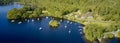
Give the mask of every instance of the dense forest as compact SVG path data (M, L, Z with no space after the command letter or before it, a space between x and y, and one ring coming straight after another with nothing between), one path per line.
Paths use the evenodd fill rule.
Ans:
M13 2L17 0L0 0L0 5L5 5Z
M117 36L115 36L115 35L110 32L116 31L120 29L120 9L119 11L120 7L120 0L20 0L20 2L19 0L20 4L27 5L20 9L14 9L8 12L8 16L7 14L8 19L18 19L31 18L35 18L43 16L50 16L54 17L67 19L73 21L81 23L85 25L84 30L85 36L88 40L92 41L100 39L104 37L108 38L115 37L113 36L118 37L120 37L120 32L116 33L117 34L119 35ZM105 34L108 33L109 33L109 35ZM17 14L14 14L15 13Z

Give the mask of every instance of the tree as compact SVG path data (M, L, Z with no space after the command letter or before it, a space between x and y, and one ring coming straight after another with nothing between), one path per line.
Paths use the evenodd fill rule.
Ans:
M23 19L29 18L29 13L24 13L22 16Z
M29 15L29 18L34 18L34 16L33 15Z
M20 19L21 13L17 10L19 9L15 8L11 10L8 12L7 18L10 19Z
M33 13L34 18L35 17L39 17L42 13L42 9L40 8L36 8Z
M70 13L70 11L66 10L67 11L63 11L62 14L62 15L66 15Z

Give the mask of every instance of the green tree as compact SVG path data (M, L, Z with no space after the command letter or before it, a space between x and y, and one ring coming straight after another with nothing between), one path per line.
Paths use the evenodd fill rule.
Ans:
M7 18L10 19L20 19L21 14L18 10L18 9L15 8L11 10L8 12Z

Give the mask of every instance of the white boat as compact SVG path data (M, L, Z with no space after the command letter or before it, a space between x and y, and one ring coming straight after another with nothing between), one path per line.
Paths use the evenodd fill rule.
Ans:
M69 21L66 22L69 23Z
M66 28L67 28L66 24L65 27Z
M80 29L77 31L82 31L82 29Z
M47 20L49 17L46 17Z
M72 24L72 22L69 23Z
M62 22L62 20L59 21Z
M69 32L68 30L69 34L71 33L70 29Z
M80 34L83 34L81 31Z
M21 21L17 23L19 24L23 23L21 22Z
M15 20L11 20L11 22L15 22Z
M32 19L32 22L34 22L34 19Z
M39 30L42 30L42 27L40 27Z
M39 18L36 19L39 20Z
M78 28L82 28L82 26L78 26Z

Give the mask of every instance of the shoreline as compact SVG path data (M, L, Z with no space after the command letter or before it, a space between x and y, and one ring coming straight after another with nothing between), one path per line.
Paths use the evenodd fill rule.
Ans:
M86 13L85 15L87 16L80 15L81 17L80 17L80 20L77 19L77 20L74 20L74 18L73 19L69 19L69 18L72 18L73 16L70 16L70 14L67 14L68 15L68 18L66 18L66 15L64 15L64 16L62 15L62 19L70 20L70 21L78 22L78 23L83 24L84 26L88 26L88 25L90 26L90 25L92 26L92 25L96 25L94 27L97 26L95 29L103 29L103 30L101 30L100 32L106 29L103 29L105 27L105 28L111 28L111 27L114 27L114 25L113 24L116 24L116 22L113 21L104 21L102 20L102 16L99 17L99 15L95 17L98 17L97 19L96 18L94 18L94 16L92 16ZM46 10L47 12L45 13L46 15L43 15L43 16L49 16L49 15L53 17L56 17L56 18L61 18L61 16L56 16L53 14L53 15L51 14L52 13ZM93 39L88 39L88 40L95 40L95 39L98 39L101 38L102 36L104 36L104 33L106 33L106 32L103 32L99 35L100 37L98 37L96 36L97 38L94 39L94 38ZM86 36L86 27L84 27L85 29L83 30ZM96 34L92 33L93 31L91 31L92 34L91 35L96 35L97 33ZM81 12L77 12L77 13L81 13ZM81 18L85 18L85 19L81 19ZM70 13L73 13L73 12L70 12ZM82 14L84 14L83 12ZM112 24L113 26L111 26ZM99 30L98 30L99 33ZM111 30L114 31L114 30ZM90 13L88 12L88 13ZM91 25L91 24L93 24ZM98 27L100 27L98 28ZM101 34L103 34L101 35ZM88 15L89 15L89 16ZM87 18L87 19L86 19ZM109 26L110 26L110 27ZM91 28L91 27L90 27ZM89 28L88 28L89 29ZM109 31L108 31L109 32ZM94 36L93 37L94 37Z

